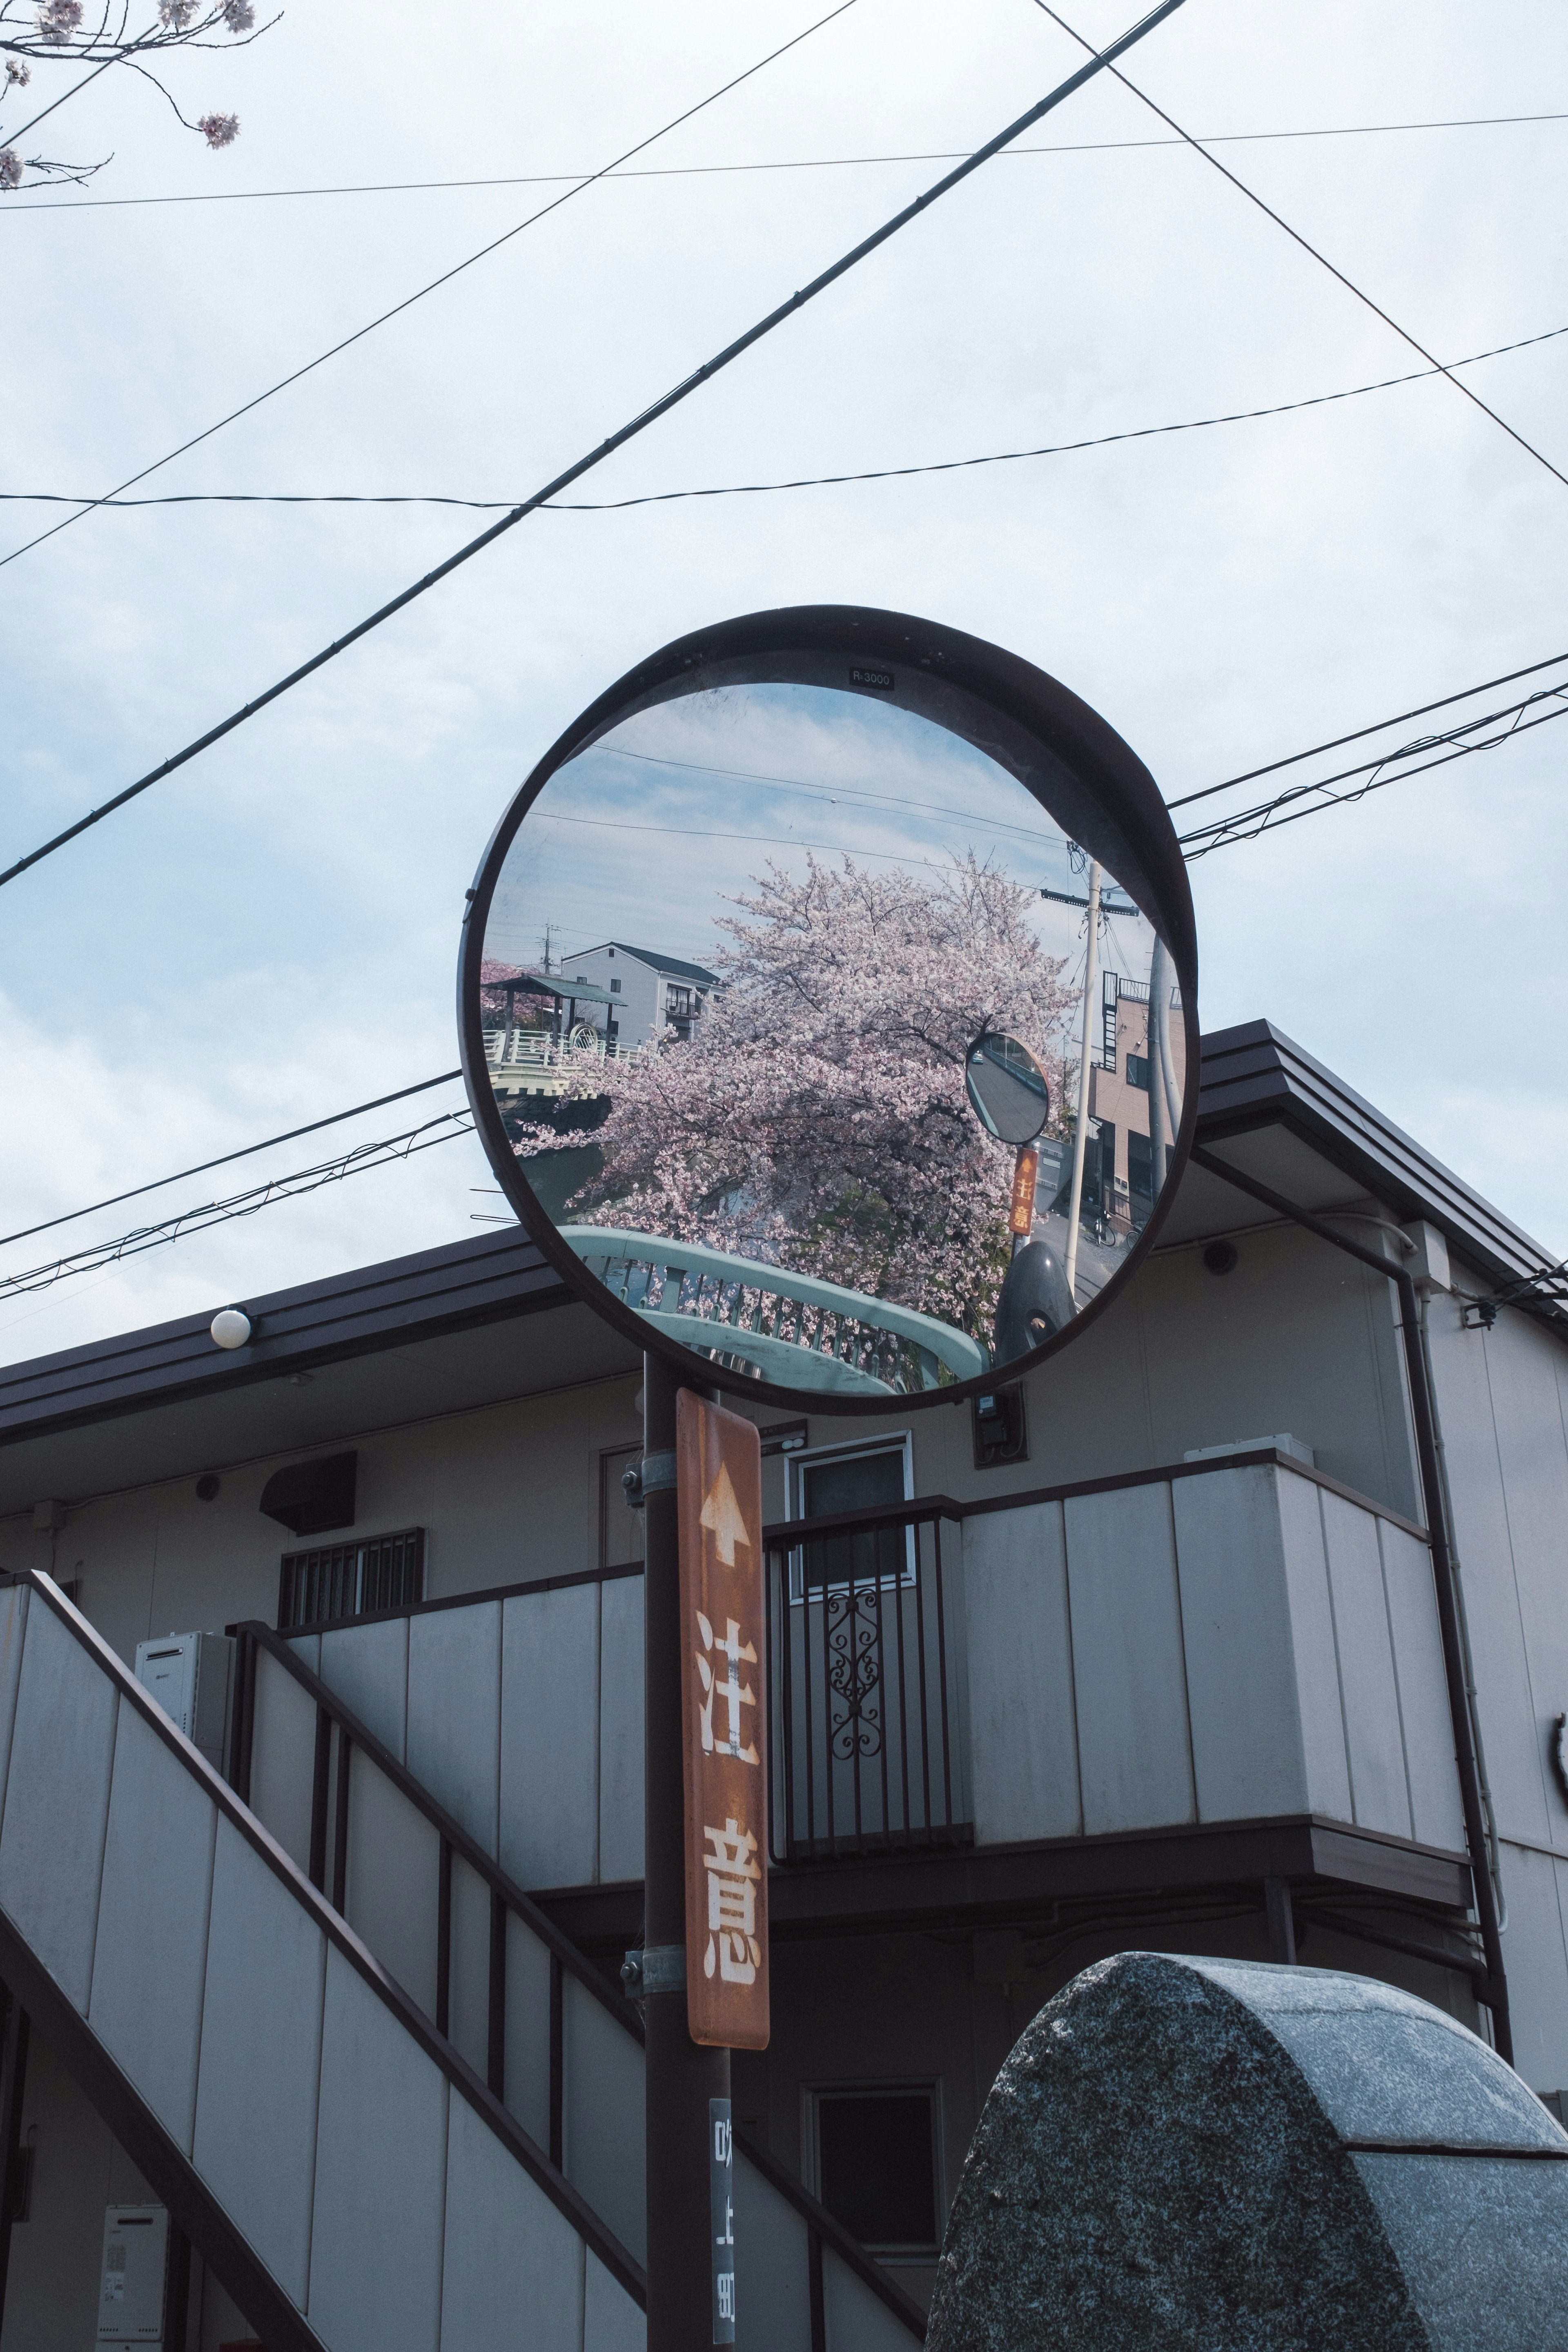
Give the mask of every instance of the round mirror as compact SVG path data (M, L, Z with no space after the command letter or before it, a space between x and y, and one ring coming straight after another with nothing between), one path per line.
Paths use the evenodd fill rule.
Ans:
M1197 1059L1194 940L1185 869L1153 781L1113 730L1057 682L997 647L909 617L845 607L752 614L667 646L603 696L541 761L498 826L470 894L458 978L464 1066L478 1124L502 1191L557 1267L627 1336L684 1361L689 1378L837 1412L953 1397L1064 1342L1114 1295L1154 1236L1188 1145Z
M989 1134L1005 1143L1020 1146L1033 1142L1047 1124L1050 1104L1049 1086L1045 1067L1039 1057L1020 1039L1001 1033L986 1032L971 1046L966 1064L966 1088L970 1104Z

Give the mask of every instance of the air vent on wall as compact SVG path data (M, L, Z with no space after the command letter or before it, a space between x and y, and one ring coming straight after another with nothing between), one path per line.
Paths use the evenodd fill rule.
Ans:
M314 1534L352 1525L355 1517L357 1453L349 1451L288 1465L272 1475L261 1494L259 1510L298 1535Z

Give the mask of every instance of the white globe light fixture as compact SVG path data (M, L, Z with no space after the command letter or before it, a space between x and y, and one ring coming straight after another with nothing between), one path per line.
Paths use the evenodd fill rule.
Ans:
M210 1326L210 1335L216 1345L226 1350L237 1349L247 1344L251 1336L252 1327L249 1318L238 1308L228 1307L219 1311L214 1318Z

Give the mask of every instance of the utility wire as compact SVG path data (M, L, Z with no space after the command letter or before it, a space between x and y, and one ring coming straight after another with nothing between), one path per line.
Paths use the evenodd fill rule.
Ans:
M1567 335L1568 327L1559 327L1449 362L1337 391L1265 406L1081 438L1065 443L947 460L813 477L668 490L604 501L549 501L542 510L552 512L610 512L665 502L751 495L917 477L1027 460L1293 413L1419 382ZM170 506L229 504L388 506L429 506L486 511L510 509L513 499L472 499L433 494L307 494L184 493L134 499L110 497L92 502L98 507L125 510ZM0 502L81 504L74 494L0 492Z
M334 1160L179 1214L19 1274L0 1277L0 1298L46 1289L68 1276L88 1272L178 1240L187 1234L253 1214L280 1200L300 1197L346 1177L404 1160L433 1146L473 1132L470 1112L466 1105L416 1128L373 1144L362 1145Z
M1276 761L1222 782L1205 787L1166 803L1167 808L1173 811L1349 744L1476 696L1568 660L1566 652L1444 697L1434 701Z
M1442 734L1427 737L1384 758L1318 782L1294 786L1258 806L1219 818L1177 837L1188 863L1216 849L1323 811L1363 799L1371 793L1479 751L1493 749L1524 732L1568 714L1568 683L1541 689L1503 711L1494 712ZM1383 772L1421 752L1439 752L1415 768L1402 767L1396 775ZM1539 703L1554 698L1561 706L1529 719L1524 714ZM1333 792L1332 785L1358 775L1367 780L1344 792ZM1462 740L1483 727L1496 730L1476 742Z
M223 1155L73 1212L64 1213L0 1238L0 1248L67 1223L79 1220L126 1201L267 1150L458 1078L462 1074L458 1068Z
M840 0L829 14L618 156L520 223L232 412L125 480L106 496L112 499L213 436L477 264L596 183L616 168L674 131L855 5L857 0ZM100 499L84 504L79 511L0 558L0 569L52 538L106 501Z
M0 1278L0 1295L48 1287L68 1275L89 1270L177 1238L186 1232L204 1230L232 1218L255 1213L276 1200L297 1197L322 1185L473 1130L458 1123L469 1115L466 1109L446 1114L424 1126L377 1144L363 1145L331 1162L142 1228L100 1245L11 1277ZM1374 769L1371 781L1358 791L1330 797L1296 809L1295 817L1281 818L1281 823L1324 812L1327 808L1363 797L1370 791L1447 762L1449 760L1494 747L1549 718L1568 715L1568 680L1558 689L1545 689L1521 701L1515 725L1480 743L1467 743L1400 776L1378 776L1374 768L1411 755L1417 750L1452 743L1463 730L1451 730L1447 736L1430 738L1422 745L1410 746L1402 753L1391 754L1384 763L1369 763ZM1190 862L1209 850L1256 836L1265 829L1268 816L1292 799L1327 791L1329 783L1341 780L1326 780L1323 784L1296 788L1262 809L1182 836L1184 855ZM452 1072L184 1171L185 1177L348 1118L381 1104L448 1082L461 1073ZM1565 1267L1548 1268L1499 1296L1505 1302L1535 1289L1535 1286L1564 1280ZM1564 709L1531 720L1522 719L1523 711L1551 693L1564 697ZM1042 897L1081 907L1087 902L1053 890L1042 890ZM48 1222L49 1226L95 1213L84 1209ZM139 1193L182 1180L179 1175L136 1189ZM1480 725L1494 725L1510 712L1495 714L1486 721L1470 722L1471 731ZM6 1238L9 1242L48 1228L38 1225ZM100 1209L134 1196L131 1192L94 1205ZM1555 1291L1541 1291L1539 1295L1555 1297ZM446 1127L447 1134L435 1131Z
M1568 476L1489 405L1372 298L1204 146L1142 89L1112 67L1113 77L1202 157L1268 218L1429 364L1448 378L1458 390L1563 486L1568 488ZM1084 48L1094 54L1091 45L1044 0L1035 0L1036 5Z
M1160 5L1025 113L822 272L536 493L353 627L142 778L0 873L1 887L224 738L426 593L680 404L988 162L1025 129L1040 120L1177 10L1184 0L1160 0Z
M462 179L231 191L220 190L112 198L47 200L13 195L5 207L12 215L46 211L317 198L390 193L426 193L568 184L589 176L578 172L504 175ZM963 151L919 152L621 170L613 167L599 177L624 181L902 165L961 160ZM1568 112L1545 112L1492 117L1444 119L1245 133L1202 135L1205 146L1368 136L1477 127L1504 127L1568 121ZM1149 150L1184 145L1182 138L1122 140L1016 147L1008 158Z

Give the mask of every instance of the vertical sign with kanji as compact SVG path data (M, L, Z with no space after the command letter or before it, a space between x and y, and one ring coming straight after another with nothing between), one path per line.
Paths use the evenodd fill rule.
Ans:
M769 2041L764 1587L761 1517L759 1435L754 1424L682 1389L677 1399L677 1486L685 1685L683 1692L688 2021L690 2037L700 2045L762 2050Z

